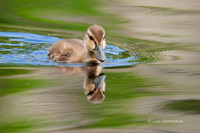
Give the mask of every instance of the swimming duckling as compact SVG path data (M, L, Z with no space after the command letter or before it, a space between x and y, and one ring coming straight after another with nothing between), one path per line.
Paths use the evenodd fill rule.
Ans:
M103 51L106 45L105 37L105 33L104 29L100 26L95 25L88 28L86 34L84 38L84 41L76 39L67 39L61 40L57 42L51 47L50 47L48 56L49 58L50 59L56 62L71 63L81 63L98 64L100 60L100 62L104 62L106 59L105 55Z
M83 76L85 76L85 79L83 83L83 89L87 98L89 102L94 103L101 103L105 98L105 88L106 86L105 81L106 75L104 74L98 74L101 72L102 68L101 66L97 65L93 66L89 66L79 67L57 67L60 71L62 73L66 75Z

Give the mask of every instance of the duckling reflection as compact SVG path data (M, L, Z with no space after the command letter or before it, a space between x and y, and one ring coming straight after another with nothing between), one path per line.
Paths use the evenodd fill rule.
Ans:
M83 76L85 77L83 84L83 89L87 98L89 102L94 103L101 103L105 98L105 88L106 86L105 81L106 75L102 73L100 75L102 68L103 67L95 65L97 66L93 66L75 67L56 67L59 69L61 73L68 75Z

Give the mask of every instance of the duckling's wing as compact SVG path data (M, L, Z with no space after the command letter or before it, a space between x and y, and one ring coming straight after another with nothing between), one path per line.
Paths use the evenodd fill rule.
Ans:
M85 54L85 50L83 45L83 41L76 39L67 39L59 41L52 46L49 50L49 55L48 53L49 59L51 59L56 62L64 62L77 63L81 63Z
M67 67L61 67L57 66L56 68L58 68L61 73L65 75L71 75L82 76L86 76L87 72L86 67L71 67L65 66Z

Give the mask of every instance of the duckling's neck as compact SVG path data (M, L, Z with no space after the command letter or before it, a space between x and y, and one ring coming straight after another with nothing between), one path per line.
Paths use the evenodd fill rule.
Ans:
M101 71L101 67L97 66L99 65L96 65L88 67L88 69L86 78L90 78L95 77L98 75L99 75L100 71Z
M95 53L91 51L87 51L86 57L84 62L89 63L87 64L92 64L96 65L99 64L97 59L96 58L95 54L93 54Z
M86 55L85 53L85 57L83 61L84 62L90 64L98 64L98 60L97 60L95 55L93 51L89 51L86 45L86 43L84 40L84 45L85 51Z
M90 51L88 51L88 55L92 60L96 60L96 58L94 52Z

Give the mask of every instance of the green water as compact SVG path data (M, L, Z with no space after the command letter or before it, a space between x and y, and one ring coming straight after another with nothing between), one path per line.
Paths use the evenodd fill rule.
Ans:
M198 98L199 90L199 62L192 62L191 64L183 63L176 64L175 61L183 58L176 55L169 56L175 62L169 63L152 64L163 60L162 52L173 50L187 50L186 44L167 42L162 42L155 40L151 40L132 37L124 33L124 29L123 25L130 23L127 19L122 16L107 11L106 7L113 7L111 2L95 0L59 0L55 1L49 0L42 1L8 0L0 0L0 32L11 32L30 33L65 39L68 38L75 38L82 39L88 27L94 24L98 24L105 28L106 32L106 39L107 43L126 50L119 55L108 54L107 57L112 57L112 59L125 59L133 55L129 53L137 53L137 58L128 62L136 62L135 65L125 65L116 67L110 66L103 68L98 74L103 73L106 75L105 84L105 98L100 104L90 103L84 91L84 80L86 80L89 67L62 67L47 65L35 65L33 59L29 64L12 63L14 62L5 63L6 55L24 54L28 54L34 51L46 50L51 44L46 43L38 45L35 43L28 43L22 47L20 46L1 45L0 60L4 59L4 63L0 63L0 132L4 133L51 132L65 132L69 131L79 132L80 130L87 131L118 132L119 129L123 132L132 131L148 126L153 128L153 131L157 131L157 127L167 131L165 124L156 125L148 123L147 119L183 119L187 124L187 120L194 124L198 125L198 122L193 118L193 114L199 115L199 102ZM175 9L169 12L167 7L157 7L139 6L137 5L133 7L151 10L155 15L162 14L166 15L199 13L196 10L192 12L188 10ZM9 44L19 44L25 42L19 41L12 41L9 39L19 39L19 37L0 37L0 43ZM173 128L177 125L167 124ZM190 132L190 126L185 126ZM184 117L186 113L188 117ZM193 128L195 132L197 128Z
M152 91L148 90L148 86L157 86L161 84L151 79L145 78L133 72L120 72L110 71L108 68L104 73L107 75L106 80L105 100L99 104L95 104L88 102L85 96L82 88L83 78L72 76L66 75L63 77L61 72L60 74L56 68L45 68L37 68L25 67L30 69L29 74L24 74L25 77L18 76L14 78L14 75L17 75L19 71L24 71L20 68L16 67L9 70L13 71L12 75L1 78L1 90L0 90L3 103L2 102L1 107L5 110L1 110L1 131L8 132L13 130L14 131L32 130L33 127L37 128L41 128L50 126L69 125L75 124L76 125L68 128L72 130L75 128L80 129L95 128L110 128L128 126L142 125L146 123L146 116L139 115L126 112L128 108L127 103L130 99L134 99L139 97L150 96L158 95L159 93ZM22 113L20 118L13 110L9 110L10 106L15 106L15 98L20 97L25 101L21 101L16 105L21 106L26 106L26 98L22 98L32 95L40 97L43 97L43 93L50 93L53 97L58 95L58 99L59 99L61 103L56 103L57 99L54 104L60 104L57 109L63 112L59 115L64 115L71 112L66 112L59 107L62 106L67 106L71 109L70 104L76 104L76 106L80 106L81 110L75 110L75 113L73 115L75 120L68 121L66 116L66 120L59 120L58 122L51 119L47 121L48 118L43 118L40 113L36 119L34 116L34 110L32 115L28 117ZM51 106L48 106L54 98L50 98L48 102L48 96L47 99L44 98L41 102L41 104L45 104L46 108L51 111ZM41 111L39 107L41 105L31 105L31 108L39 112ZM12 100L7 105L3 99L10 96L8 95L12 96L8 99ZM41 69L44 71L50 69L46 73L40 74ZM59 97L59 93L64 93L64 97ZM43 124L36 124L36 126L34 121L39 121ZM38 76L30 76L33 72ZM36 101L28 100L30 104ZM76 124L81 122L83 120L83 125ZM40 102L40 98L38 99L34 99L38 102ZM47 80L45 75L50 75ZM66 104L61 101L70 102L65 105ZM9 118L14 115L15 119ZM24 108L26 111L26 114L30 112ZM7 71L9 67L5 67ZM52 111L56 111L56 109L52 109ZM10 115L6 115L9 111ZM43 75L43 78L39 77ZM1 70L6 70L2 68ZM8 111L7 113L3 111ZM78 115L81 114L81 117ZM24 70L25 72L28 70ZM88 122L84 122L88 120Z

